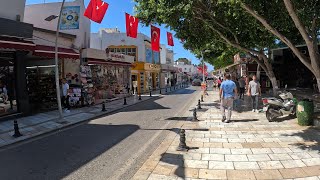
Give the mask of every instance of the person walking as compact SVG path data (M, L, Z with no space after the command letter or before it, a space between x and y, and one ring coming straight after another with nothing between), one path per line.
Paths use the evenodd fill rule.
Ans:
M232 76L232 81L235 83L237 90L238 93L240 90L240 85L236 77ZM239 101L238 97L235 97L234 102L233 108L238 111L239 111L239 103L238 99Z
M220 89L222 82L222 80L220 76L217 81L218 87L218 89Z
M259 112L258 110L258 106L259 96L261 96L261 89L259 81L257 81L257 78L255 74L252 78L253 79L249 82L248 89L248 96L251 96L252 102L252 112Z
M66 80L65 78L63 79L62 80L62 94L61 101L64 108L66 108L65 111L67 113L71 112L70 111L69 97L70 97L68 92L69 90L69 85Z
M242 99L240 98L244 99L245 88L246 84L244 77L241 77L239 81L239 87L240 91L239 95L240 93L239 98Z
M233 101L237 94L238 93L236 85L233 81L229 80L231 79L231 75L229 74L225 74L225 81L222 82L221 87L219 92L219 96L221 104L222 122L229 123L231 118L233 106ZM227 116L226 118L225 111L227 108L228 112Z

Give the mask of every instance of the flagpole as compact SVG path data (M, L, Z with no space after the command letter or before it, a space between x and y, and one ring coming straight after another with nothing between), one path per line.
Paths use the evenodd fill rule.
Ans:
M63 0L62 3L60 10L60 12L58 18L56 33L55 44L55 73L56 91L57 101L58 105L59 115L59 120L61 120L63 118L61 102L60 90L59 81L59 75L58 58L58 39L59 35L60 23L62 12L64 6L65 0Z

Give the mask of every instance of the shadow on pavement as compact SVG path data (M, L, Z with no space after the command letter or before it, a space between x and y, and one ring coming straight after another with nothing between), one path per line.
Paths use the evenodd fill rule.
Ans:
M289 138L293 136L297 136L303 139L303 142L298 142L300 143L294 142L290 143L290 145L292 145L303 150L312 150L317 152L320 153L320 130L316 128L312 127L308 127L308 128L303 130L300 132L293 133L289 135L287 134L282 134L282 136L286 136Z
M252 122L259 121L259 119L242 119L240 120L229 120L232 122L236 122L234 123L241 122Z
M166 118L165 120L169 120L182 121L188 121L186 120L190 117L168 117L170 118Z
M184 179L185 178L187 177L185 168L186 166L183 154L163 153L161 156L160 162L170 165L174 165L175 167L173 172L171 173L174 174L174 175ZM189 147L190 150L195 149L200 149L197 147ZM178 151L176 152L178 153Z
M177 134L179 134L180 130L180 128L170 128L168 129L139 129L142 130L147 130L154 131L165 130L175 132ZM189 129L183 128L184 130L197 131L209 131L209 129Z
M96 158L138 130L139 130L139 126L135 125L112 125L90 124L85 124L76 128L69 129L47 137L25 144L13 149L8 149L0 153L1 164L0 165L0 179L62 179Z
M132 106L129 108L125 108L125 110L116 111L119 112L124 112L139 111L154 110L169 109L171 108L165 107L157 103L156 101L163 98L164 97L155 97L155 98L147 100L148 101L142 102L149 105L142 106L138 104L134 106ZM107 117L109 115L108 113ZM142 98L143 100L143 97Z
M168 93L167 96L179 94L192 94L197 91L193 89L180 89L178 90L177 90L173 92Z

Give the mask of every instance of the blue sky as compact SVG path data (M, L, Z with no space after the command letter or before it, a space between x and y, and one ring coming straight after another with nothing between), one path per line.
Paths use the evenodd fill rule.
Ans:
M91 23L91 32L97 32L99 28L112 28L117 27L121 32L125 32L125 20L124 11L130 14L134 14L133 6L134 8L134 3L130 0L103 0L109 4L109 7L105 16L101 24L98 24L94 22ZM191 53L188 50L184 49L182 44L181 44L179 39L175 38L174 39L175 46L173 48L175 54L174 58L175 60L181 57L185 57L186 58L191 59L193 64L199 64L199 60ZM164 26L161 26L161 44L167 44L166 33L167 31L171 32L175 34L174 32ZM37 4L47 2L45 3L56 2L60 2L63 0L26 0L26 4ZM139 23L139 32L150 36L150 27L146 27ZM90 0L84 0L86 7ZM209 64L209 70L211 70L214 68ZM173 47L168 46L170 50ZM66 0L69 1L71 0Z

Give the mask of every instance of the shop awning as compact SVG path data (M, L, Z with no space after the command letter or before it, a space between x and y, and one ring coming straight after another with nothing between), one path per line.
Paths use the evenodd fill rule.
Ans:
M102 60L92 59L88 58L88 64L91 65L111 65L126 66L132 66L132 64L127 62L117 61L108 61Z
M0 49L4 50L8 50L12 51L16 50L25 51L33 51L35 48L35 44L31 41L29 41L21 39L10 37L1 37L0 40Z
M36 45L33 55L35 56L49 58L54 58L55 56L55 48L56 47L52 46ZM80 53L76 52L74 49L68 48L60 48L59 46L58 51L58 57L61 58L79 59L80 57Z

